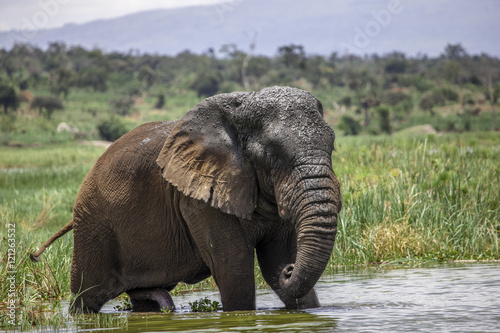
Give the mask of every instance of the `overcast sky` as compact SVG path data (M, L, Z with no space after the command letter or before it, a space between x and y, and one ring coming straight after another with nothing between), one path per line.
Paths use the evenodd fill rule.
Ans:
M213 6L212 15L221 19L214 23L218 30L198 44L176 43L183 49L218 47L222 43L232 43L247 42L240 31L267 31L265 35L260 33L257 52L275 52L277 46L292 42L305 44L312 52L350 51L357 54L384 53L397 50L413 55L423 53L433 56L439 55L447 43L461 43L470 54L485 52L500 57L500 0L315 0L308 2L301 0L263 0L259 1L251 0L54 0L0 0L0 32L14 29L26 32L60 27L70 23L81 24L96 20L114 18L143 11L200 5ZM281 30L274 26L274 22L287 22L279 15L286 11L289 17L294 10L293 16L300 25L310 15L322 22L322 28L313 30L315 21L308 20L309 33L313 32L323 37L317 39L313 46L309 44L310 36L302 34L300 29L294 29L296 35L290 36L291 30ZM21 33L3 33L0 37L0 47L10 48L16 41L26 42L26 38L44 48L48 40L29 38ZM144 52L164 52L158 49L156 41L139 41L132 39L118 42L120 47L145 47ZM77 39L87 41L87 47L95 46L99 38L92 40L82 34L59 38L70 44ZM260 15L271 18L264 22L249 21L244 19L255 3L260 12L252 11L253 15ZM109 47L114 50L120 49L108 40L99 47ZM218 39L225 26L231 24L232 30L225 31L224 40ZM328 11L318 13L317 8L324 8L325 3L332 6ZM393 10L389 16L380 13ZM230 20L236 17L240 18L236 23ZM21 35L24 39L12 39ZM261 9L264 2L266 13ZM171 50L167 52L180 52L180 50ZM220 23L227 18L226 24Z
M30 22L37 22L37 25L46 28L60 27L67 23L83 23L98 19L118 17L140 11L164 8L170 8L197 5L207 5L224 2L229 2L232 0L124 0L120 1L112 0L0 0L0 31L5 31L13 29L23 30L29 27Z

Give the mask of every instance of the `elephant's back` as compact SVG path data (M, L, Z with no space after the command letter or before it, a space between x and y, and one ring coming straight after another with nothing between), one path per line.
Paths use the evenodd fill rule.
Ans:
M75 214L80 205L90 205L100 212L106 211L110 207L117 208L121 206L126 206L142 204L139 199L146 197L150 193L141 193L152 190L151 186L159 186L161 179L160 169L156 162L157 157L163 146L165 140L178 121L158 121L141 125L124 135L112 144L97 161L82 184L75 206ZM85 211L90 210L86 207Z
M135 128L121 137L112 144L99 159L95 165L106 164L114 167L118 167L112 163L119 163L129 160L132 154L138 154L146 157L152 154L158 154L171 131L175 127L179 121L161 121L145 123Z

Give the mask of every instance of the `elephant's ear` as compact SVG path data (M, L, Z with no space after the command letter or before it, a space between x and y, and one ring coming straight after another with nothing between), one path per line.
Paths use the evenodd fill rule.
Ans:
M253 166L246 156L237 132L237 127L231 120L240 107L244 93L233 93L213 97L206 100L196 106L185 115L174 128L167 138L157 160L157 164L161 167L163 177L187 196L204 201L226 213L249 219L256 206L257 196L257 184Z

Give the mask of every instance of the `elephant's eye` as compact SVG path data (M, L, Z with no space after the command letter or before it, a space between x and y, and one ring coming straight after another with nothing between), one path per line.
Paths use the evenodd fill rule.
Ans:
M276 163L277 160L279 155L279 152L276 147L272 146L268 146L265 151L266 161L271 164L272 164Z

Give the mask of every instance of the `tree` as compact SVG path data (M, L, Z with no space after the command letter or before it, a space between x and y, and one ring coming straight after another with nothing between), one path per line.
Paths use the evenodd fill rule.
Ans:
M304 49L302 45L289 44L291 45L286 45L278 48L278 54L281 61L286 67L291 67L300 69L304 69L306 64L306 58Z
M61 42L51 42L48 48L44 55L45 57L44 61L45 67L47 71L66 65L68 60L67 55L67 47L65 43Z
M443 95L438 92L434 91L428 91L423 94L423 95L419 103L419 107L425 111L429 111L431 115L434 115L434 107L442 105L445 103L445 99Z
M79 85L83 87L92 87L94 91L99 91L103 92L107 90L107 84L108 74L106 70L102 68L92 67L88 67L82 71L79 78Z
M380 123L380 127L381 131L390 134L391 132L390 112L388 108L383 106L381 106L377 108L377 112L379 116Z
M345 115L341 117L340 128L344 130L344 134L347 135L358 135L361 131L361 126L359 122L353 118L347 115Z
M371 120L371 116L369 110L373 107L379 106L381 103L378 99L374 98L366 98L362 101L361 105L364 111L364 120L363 127L366 128L369 126Z
M405 72L407 68L408 64L408 60L407 62L406 57L403 53L398 52L394 52L388 56L388 60L385 65L384 69L385 73L390 74L400 74Z
M100 137L104 140L111 141L115 141L123 135L129 131L124 121L120 118L116 116L113 116L108 119L106 119L100 122L97 127Z
M134 104L134 101L132 97L128 96L123 96L118 98L110 100L110 104L112 107L112 112L119 115L124 116L128 115L132 112Z
M3 112L4 114L8 114L10 110L15 111L19 105L19 98L15 90L11 85L4 83L0 83L0 103L3 107Z
M460 44L448 44L445 48L444 52L444 56L450 60L454 60L462 58L468 55L464 47Z
M360 71L355 71L349 70L346 74L346 82L349 88L355 92L359 105L363 108L364 114L364 120L363 127L367 128L371 120L371 116L369 111L371 107L380 105L380 101L376 97L376 87L378 84L375 78L369 74L366 70ZM367 96L375 96L373 97L365 97Z
M162 109L165 104L165 95L162 91L161 93L159 93L157 97L158 97L157 102L155 104L155 108L160 109Z
M156 75L152 68L148 65L147 64L142 66L139 70L139 74L138 75L140 80L145 84L147 89L149 89L156 81Z
M50 91L54 94L58 95L62 94L66 98L69 93L69 88L73 85L75 76L75 72L67 68L60 67L52 71L51 76L51 82Z
M221 85L222 79L220 73L213 71L203 71L192 84L191 87L200 97L204 96L206 97L214 95L219 91L220 83Z

